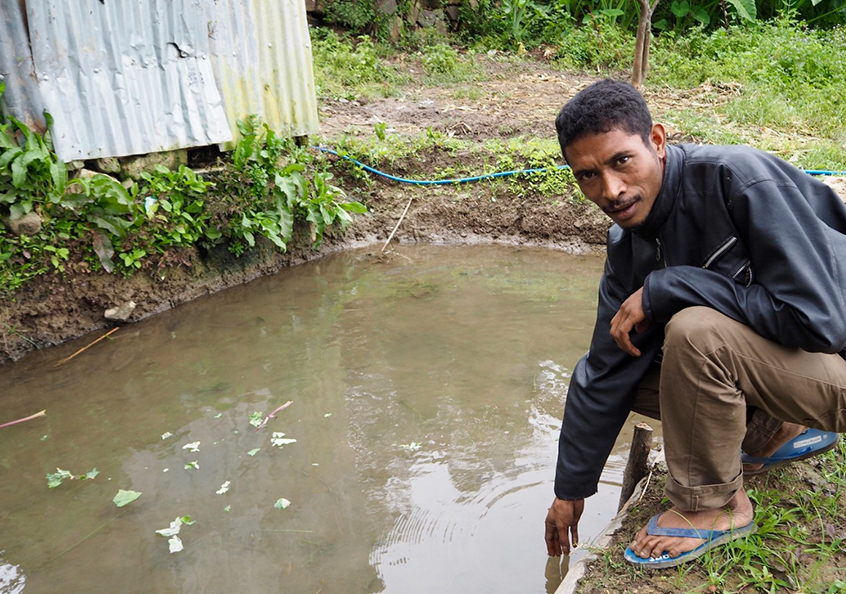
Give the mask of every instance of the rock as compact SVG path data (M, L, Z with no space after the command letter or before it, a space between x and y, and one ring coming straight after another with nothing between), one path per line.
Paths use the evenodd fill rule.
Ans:
M92 170L83 168L77 171L75 178L91 178L101 174Z
M41 230L42 224L42 219L36 212L31 212L17 218L4 217L3 222L11 233L17 236L25 235L30 236L37 234Z
M305 0L306 12L313 13L317 16L323 16L325 12L325 2L322 0Z
M417 20L418 25L422 27L431 27L436 25L437 19L433 10L422 10Z
M136 304L132 301L128 301L116 307L105 310L104 317L107 319L117 321L127 321L136 307Z
M152 172L157 165L162 165L172 170L176 170L181 165L187 164L187 149L181 149L179 150L136 156L120 158L122 177L138 180L143 172Z
M433 10L440 8L442 3L441 0L421 0L421 4L426 8Z
M457 23L460 15L460 7L456 5L450 5L446 7L445 11L450 20L454 23Z
M118 159L114 157L107 157L94 160L94 168L99 171L105 173L120 173L121 169L121 165Z
M66 167L68 171L75 171L81 169L85 166L85 161L81 160L74 160L66 163Z
M391 14L395 13L398 7L396 0L377 0L376 4L376 8L377 12L384 14Z

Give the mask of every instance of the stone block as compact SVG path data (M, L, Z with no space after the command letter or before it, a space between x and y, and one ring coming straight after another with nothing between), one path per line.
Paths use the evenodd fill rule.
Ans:
M379 13L386 14L392 14L396 12L398 7L396 0L377 0L376 5L376 9Z
M14 235L19 236L23 235L30 236L37 234L41 230L42 224L42 219L36 212L31 212L17 218L4 217L3 222L9 231Z
M180 149L178 150L121 158L121 173L124 178L139 179L142 172L152 172L157 165L162 165L171 170L176 170L181 165L187 164L187 149Z
M121 169L121 165L118 159L114 157L107 157L94 160L93 167L98 171L105 173L120 173Z

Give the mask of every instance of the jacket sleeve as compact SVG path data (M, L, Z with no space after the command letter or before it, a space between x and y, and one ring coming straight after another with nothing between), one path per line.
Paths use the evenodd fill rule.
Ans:
M633 335L632 342L642 350L642 357L632 357L619 348L610 335L610 322L629 293L625 290L607 261L604 273L600 283L598 312L589 352L577 364L570 382L559 441L559 449L555 482L555 497L569 500L582 499L595 493L603 467L632 405L638 384L660 349L663 329L655 326L641 334Z
M761 335L788 347L796 347L813 352L838 353L846 346L846 308L844 304L844 267L837 259L846 257L846 236L820 219L811 204L795 185L762 180L731 199L731 214L741 240L746 244L754 273L752 284L746 286L713 271L691 266L676 266L653 272L646 278L644 290L644 311L652 322L666 322L673 314L687 307L699 305L711 307L749 326Z

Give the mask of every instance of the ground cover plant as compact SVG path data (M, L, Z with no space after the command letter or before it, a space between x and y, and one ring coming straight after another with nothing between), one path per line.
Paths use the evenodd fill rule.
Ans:
M645 495L635 504L608 548L596 551L596 557L577 590L580 594L597 594L601 592L679 593L712 592L802 592L808 594L837 594L846 592L846 499L842 496L846 490L846 445L841 441L838 448L811 461L790 465L763 475L747 478L745 487L756 507L755 519L758 529L755 534L714 549L697 561L674 568L652 571L631 566L623 558L623 551L634 535L652 516L669 506L663 496L664 470L656 472Z

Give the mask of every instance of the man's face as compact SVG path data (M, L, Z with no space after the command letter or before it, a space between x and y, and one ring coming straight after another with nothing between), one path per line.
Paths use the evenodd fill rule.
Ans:
M631 135L620 129L580 137L568 145L565 156L583 194L602 209L610 218L622 228L629 229L636 227L645 221L662 186L665 154L665 132L662 124L655 124L652 129L648 146L639 135Z

